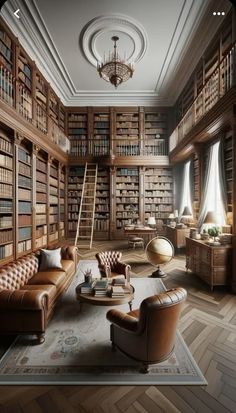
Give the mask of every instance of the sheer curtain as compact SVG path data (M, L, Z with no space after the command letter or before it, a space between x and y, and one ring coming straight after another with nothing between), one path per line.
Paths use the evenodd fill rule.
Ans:
M213 211L216 216L216 225L225 225L225 209L222 194L224 192L222 187L222 181L220 178L220 169L219 165L220 161L219 150L220 143L219 141L210 146L209 153L209 158L207 166L205 173L204 182L202 190L202 200L200 208L199 217L199 228L201 229L206 215L208 211Z
M185 207L187 206L190 210L192 214L192 206L191 195L190 176L190 165L191 161L189 161L184 164L183 176L182 189L182 193L180 205L179 216L181 217Z

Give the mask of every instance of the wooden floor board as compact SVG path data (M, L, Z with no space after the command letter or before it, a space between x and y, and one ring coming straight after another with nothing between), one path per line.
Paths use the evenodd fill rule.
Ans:
M224 288L215 288L212 293L206 284L190 272L186 272L184 255L180 254L164 267L167 277L163 280L167 288L182 286L187 289L188 295L179 325L180 330L195 359L205 375L208 382L208 386L45 386L0 386L0 413L123 413L156 413L160 412L169 413L227 413L236 412L236 297ZM149 276L154 269L147 261L144 250L138 249L127 249L126 241L103 241L94 243L92 250L82 250L80 259L95 259L95 252L109 250L122 250L124 260L131 265L133 276L140 277ZM4 342L0 349L0 354L4 347Z

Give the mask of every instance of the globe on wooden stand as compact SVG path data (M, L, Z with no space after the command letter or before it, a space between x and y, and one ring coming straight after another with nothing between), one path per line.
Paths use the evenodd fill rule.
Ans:
M172 244L167 238L160 236L154 238L147 244L146 249L146 255L148 260L152 265L156 267L157 265L157 270L152 273L151 277L160 278L165 277L166 275L160 268L160 264L164 264L167 263L173 258L174 254L174 248Z

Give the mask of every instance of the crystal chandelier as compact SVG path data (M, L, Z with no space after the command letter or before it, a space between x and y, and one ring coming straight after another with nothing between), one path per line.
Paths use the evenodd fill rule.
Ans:
M114 50L111 56L109 51L109 58L106 60L104 57L104 63L98 63L97 68L99 74L105 81L109 82L117 88L120 84L126 81L132 77L134 70L132 64L127 63L119 57L117 50L117 46L116 44L120 37L115 36L114 35L111 39L114 43Z

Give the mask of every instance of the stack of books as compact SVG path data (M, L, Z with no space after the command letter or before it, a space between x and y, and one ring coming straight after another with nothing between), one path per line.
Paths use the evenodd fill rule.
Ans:
M113 285L111 288L111 296L112 298L116 298L123 297L125 293L124 294L124 290L121 286L117 286Z
M104 280L97 280L94 285L93 288L95 297L96 296L106 296L107 294L108 285L108 281L106 279Z
M80 292L83 294L91 294L93 290L93 282L82 282L84 283L80 284Z
M126 279L124 278L114 278L112 281L112 285L117 286L125 286L126 284Z

